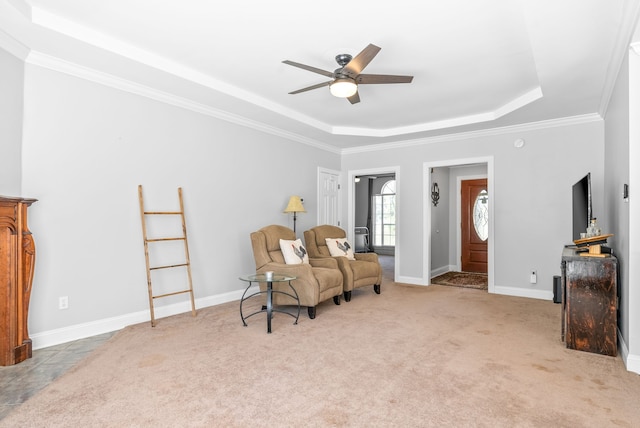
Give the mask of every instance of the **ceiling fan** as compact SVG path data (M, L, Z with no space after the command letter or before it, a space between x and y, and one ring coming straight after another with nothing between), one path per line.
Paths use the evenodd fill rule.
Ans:
M318 68L287 60L283 61L283 63L326 76L333 80L300 89L289 93L290 94L296 94L323 87L329 86L331 93L337 97L347 98L351 104L359 103L360 99L358 92L358 84L375 84L408 83L412 82L413 76L388 75L372 74L361 74L363 70L373 59L377 55L381 48L372 44L370 44L354 57L348 54L339 54L335 58L340 67L333 72L323 70Z

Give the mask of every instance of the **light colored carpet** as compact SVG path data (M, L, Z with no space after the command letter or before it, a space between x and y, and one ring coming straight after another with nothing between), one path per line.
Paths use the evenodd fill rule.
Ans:
M432 284L451 286L480 289L483 290L488 290L488 278L487 274L466 272L451 271L435 277L431 281Z
M276 314L271 335L266 334L266 322L262 315L252 317L243 328L236 302L199 310L195 319L189 314L160 319L155 329L147 323L126 327L77 366L0 421L1 427L252 427L256 426L305 427L633 427L640 421L640 377L626 371L621 359L566 349L560 338L560 306L547 301L495 295L472 289L432 285L424 287L395 284L386 278L379 296L370 287L354 290L351 302L337 306L330 300L318 306L316 319L310 320L304 311L297 326L288 315Z

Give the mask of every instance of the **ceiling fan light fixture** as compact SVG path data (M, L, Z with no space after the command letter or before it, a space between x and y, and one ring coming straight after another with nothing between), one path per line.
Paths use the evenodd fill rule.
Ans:
M348 98L354 95L357 91L357 85L353 79L344 77L346 78L338 78L333 81L330 85L330 93L336 97L343 98Z

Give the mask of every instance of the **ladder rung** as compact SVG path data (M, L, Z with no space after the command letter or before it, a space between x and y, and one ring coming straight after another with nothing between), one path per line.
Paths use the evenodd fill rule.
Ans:
M182 264L170 265L164 266L150 267L149 270L154 270L161 269L178 267L187 266L190 264L188 263L184 263Z
M171 238L160 238L150 239L146 239L146 242L152 242L169 241L184 240L187 238L183 237L175 237Z
M175 292L158 295L153 296L154 300L156 298L160 298L170 296L180 294L189 293L192 291L188 289L184 290Z
M145 211L144 214L147 215L181 215L182 213L181 211L173 212L156 212L148 211L150 212Z

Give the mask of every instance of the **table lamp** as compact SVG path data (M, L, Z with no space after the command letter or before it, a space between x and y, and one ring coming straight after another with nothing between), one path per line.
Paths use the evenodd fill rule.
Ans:
M291 196L287 206L283 212L286 213L293 213L293 226L294 234L296 231L296 221L298 212L302 212L307 213L302 203L304 201L298 196Z

